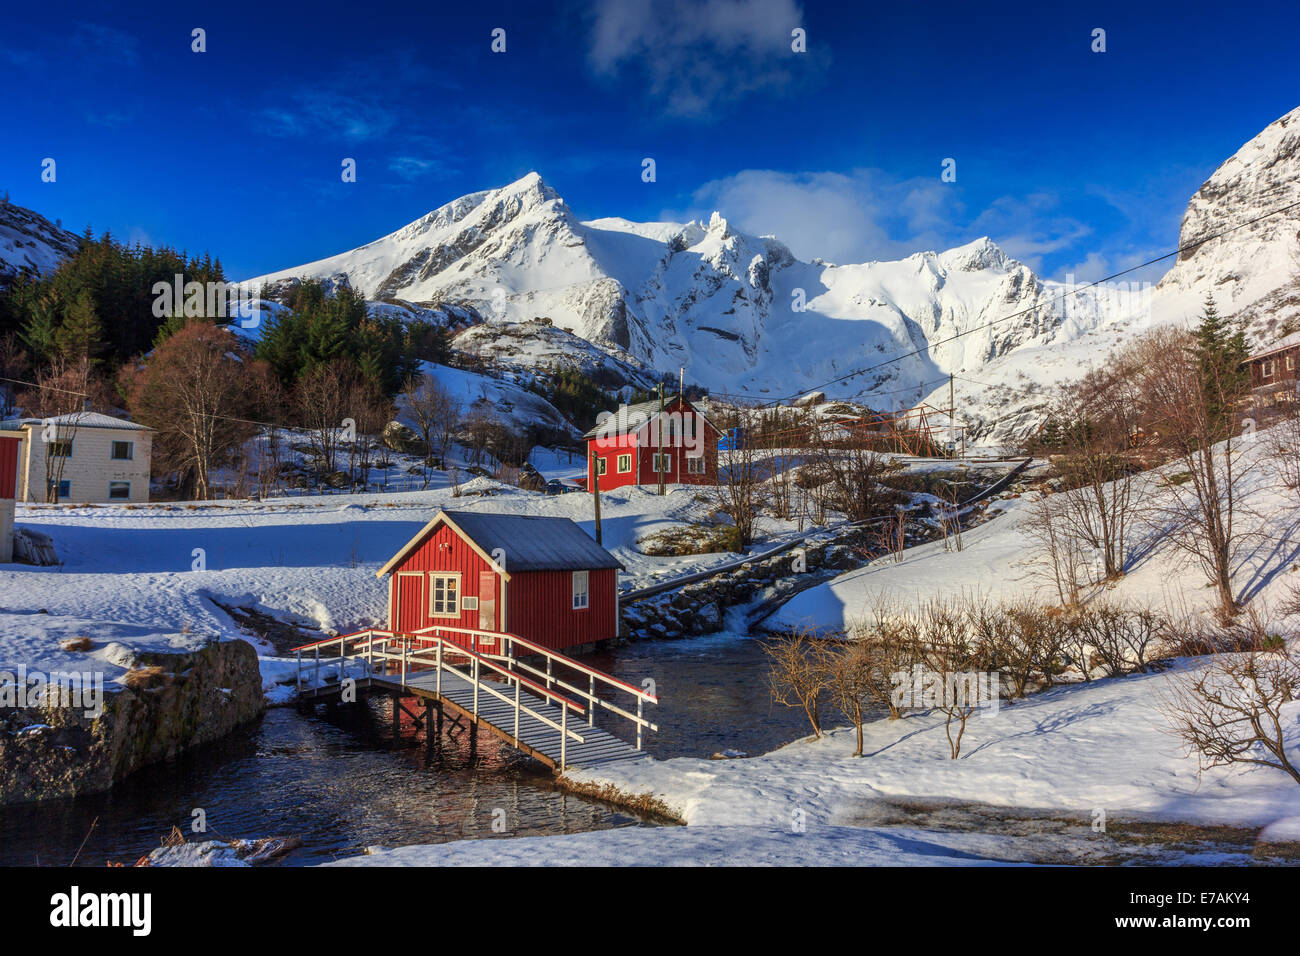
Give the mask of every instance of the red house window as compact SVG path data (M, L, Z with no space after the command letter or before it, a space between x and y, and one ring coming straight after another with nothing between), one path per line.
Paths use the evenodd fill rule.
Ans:
M457 617L460 613L459 601L460 589L460 574L436 574L430 576L430 617Z
M632 456L629 454L619 454L617 461L617 471L620 473L629 473L632 469Z
M573 609L584 609L589 607L589 571L573 571L572 580L572 594L573 598L572 605Z
M702 455L700 456L687 458L687 472L690 474L702 475L706 473L706 460Z

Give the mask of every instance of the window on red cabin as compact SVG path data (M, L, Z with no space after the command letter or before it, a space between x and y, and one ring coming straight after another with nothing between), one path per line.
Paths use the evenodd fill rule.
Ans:
M596 459L596 474L602 476L606 474L607 470L607 458L601 457Z
M1274 362L1271 360L1266 360L1262 362L1261 374L1265 378L1271 377L1274 373Z
M706 473L706 459L702 456L690 457L687 458L687 471L689 474L702 475Z
M573 571L572 578L572 609L584 609L589 607L589 571Z
M629 473L632 469L632 456L629 454L620 454L617 460L617 471L620 473Z
M671 465L671 455L666 453L660 454L656 453L653 457L653 464L652 468L654 472L669 472L672 470Z
M436 574L430 576L430 598L429 605L431 617L457 617L460 613L460 574Z

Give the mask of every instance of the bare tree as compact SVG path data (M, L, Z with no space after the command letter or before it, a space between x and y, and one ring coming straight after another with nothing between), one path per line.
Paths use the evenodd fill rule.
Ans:
M1288 753L1285 727L1295 721L1281 712L1300 694L1300 656L1283 642L1275 649L1214 656L1203 669L1172 673L1159 707L1172 726L1174 733L1199 757L1201 769L1245 763L1266 766L1283 771L1300 785L1300 768L1295 757Z
M709 489L716 508L728 516L736 528L740 546L744 547L752 543L756 535L758 519L768 500L770 490L765 481L768 464L768 453L756 447L758 443L749 439L747 426L741 425L742 431L747 434L745 440L735 443L741 446L727 451L727 462L719 462L717 484ZM756 413L750 409L739 409L737 413L741 422L755 420Z
M1198 561L1218 596L1220 612L1225 616L1237 613L1238 605L1232 590L1231 572L1243 534L1237 523L1241 485L1249 467L1242 462L1236 440L1238 407L1243 392L1234 370L1207 366L1198 360L1190 336L1167 336L1144 343L1151 354L1138 370L1143 398L1154 416L1166 424L1163 446L1180 471L1169 476L1154 504L1172 529L1171 542Z
M250 410L250 381L266 370L253 360L229 329L196 319L158 345L144 366L126 373L131 406L138 420L155 429L155 462L189 471L196 499L207 500L212 494L211 474L220 459L257 432L257 425L246 418Z
M444 467L452 436L460 420L461 404L433 375L424 374L408 379L402 392L403 408L425 444L424 483L427 489L429 459L436 454L440 464Z
M823 655L816 637L809 629L796 629L762 646L769 663L768 681L772 700L782 705L801 708L809 721L815 737L820 738L822 734L821 704L828 687L828 676Z
M1079 603L1081 571L1086 565L1086 557L1079 541L1068 524L1068 505L1057 495L1043 494L1028 506L1023 526L1025 533L1037 554L1047 559L1044 563L1033 564L1034 573L1049 576L1063 605L1068 607Z
M351 418L354 391L358 386L359 372L355 363L349 358L341 357L311 367L298 381L294 390L293 402L298 421L307 428L309 441L319 463L319 470L325 474L331 474L338 470L336 466L339 447L346 427L345 420ZM355 420L351 424L355 430Z

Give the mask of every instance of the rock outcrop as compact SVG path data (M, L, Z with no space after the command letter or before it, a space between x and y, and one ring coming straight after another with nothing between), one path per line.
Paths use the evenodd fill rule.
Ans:
M214 642L190 652L168 653L141 651L136 655L126 688L106 690L102 714L96 718L75 707L45 706L9 710L0 714L0 804L24 803L103 792L144 766L174 757L189 748L215 740L263 714L266 705L256 651L244 641Z

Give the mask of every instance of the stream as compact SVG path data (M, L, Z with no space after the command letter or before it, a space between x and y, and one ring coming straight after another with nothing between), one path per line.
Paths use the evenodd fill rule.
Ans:
M548 770L483 733L473 754L466 733L446 721L440 745L430 749L411 727L404 727L404 746L392 748L390 703L378 698L358 708L342 708L332 719L283 707L270 709L261 720L220 741L133 774L107 794L0 809L0 865L104 865L107 861L130 864L156 847L178 825L187 840L297 836L303 845L280 859L277 865L310 865L361 853L369 846L393 847L474 838L508 838L660 824L631 811L559 790ZM647 713L662 729L647 736L646 748L654 757L705 756L728 750L758 755L808 733L800 713L771 705L765 688L763 652L754 637L725 632L691 640L635 643L584 657L584 661L635 685L650 677L662 702ZM190 831L197 810L206 818L206 835ZM609 729L626 736L628 727L614 724Z

